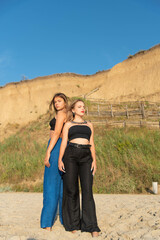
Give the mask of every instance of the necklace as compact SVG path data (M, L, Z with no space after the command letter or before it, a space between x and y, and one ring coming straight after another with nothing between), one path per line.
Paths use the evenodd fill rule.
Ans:
M86 124L87 122L88 121L80 122L71 121L72 123L81 124Z

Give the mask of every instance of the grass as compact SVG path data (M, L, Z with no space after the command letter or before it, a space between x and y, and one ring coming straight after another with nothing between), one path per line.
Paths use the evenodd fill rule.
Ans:
M12 183L17 184L23 180L35 180L38 176L42 174L43 164L42 158L43 159L44 157L46 148L45 144L41 145L35 141L32 141L32 140L29 135L25 140L22 137L14 135L6 140L2 143L0 143L0 183L2 184L7 183L14 184Z
M94 191L101 193L142 193L146 192L146 189L149 189L153 180L160 181L160 163L159 159L160 153L160 132L155 130L141 129L128 128L126 129L113 129L108 131L104 129L103 136L100 136L97 131L95 138L96 149L97 157L98 170L95 176L95 180Z
M146 189L150 189L152 181L160 181L160 163L159 159L160 153L160 130L150 130L146 128L136 129L138 128L109 129L103 126L104 127L95 127L95 141L97 160L97 171L94 177L94 182L93 189L95 193L146 193ZM12 136L0 143L0 191L22 191L43 192L43 178L44 166L43 162L47 145L48 136L45 135L48 131L48 124L46 124L46 119L42 117L42 118L38 120L43 122L34 122L27 127L22 129L17 134Z

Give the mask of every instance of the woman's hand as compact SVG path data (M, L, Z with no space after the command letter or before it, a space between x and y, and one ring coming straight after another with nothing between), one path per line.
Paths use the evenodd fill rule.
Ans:
M46 154L44 161L45 166L49 168L50 166L49 160L50 156L50 152L47 151Z
M92 175L94 176L95 173L97 168L96 163L96 161L93 161L91 167Z
M58 166L59 170L65 173L65 171L64 164L62 160L60 161L59 159Z

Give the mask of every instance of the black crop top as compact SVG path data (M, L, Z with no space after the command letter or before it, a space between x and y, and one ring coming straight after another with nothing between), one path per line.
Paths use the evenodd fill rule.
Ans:
M50 122L49 124L51 128L49 129L52 130L54 131L55 129L56 121L55 116ZM63 131L63 127L62 128L61 133ZM64 126L65 123L63 123L63 125Z
M89 142L91 134L91 130L90 127L89 127L86 125L74 125L70 127L68 133L68 137L69 141L70 141L76 138L86 138Z
M56 122L55 116L50 122L49 124L51 128L49 129L51 130L55 130L55 126Z

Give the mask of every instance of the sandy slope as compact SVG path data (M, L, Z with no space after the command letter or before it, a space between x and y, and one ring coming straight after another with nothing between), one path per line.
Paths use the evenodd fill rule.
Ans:
M99 195L94 195L96 203L98 222L101 229L100 236L96 239L117 240L136 240L140 239L149 240L160 240L160 195L107 195L101 194ZM58 219L56 222L51 233L39 228L39 221L42 204L42 193L0 193L0 240L9 240L7 239L16 240L54 240L84 239L82 240L92 239L90 233L82 233L79 231L75 234L65 231Z
M36 78L32 80L28 80L17 83L8 84L0 89L0 104L1 108L0 115L0 131L9 123L22 125L34 120L39 116L48 110L48 105L53 95L57 92L63 92L70 97L75 96L83 96L92 92L93 89L99 89L88 96L88 97L97 98L103 98L109 101L122 101L141 100L160 101L160 44L150 49L142 52L116 65L111 69L107 71L103 71L92 75L80 75L71 73L57 74Z

